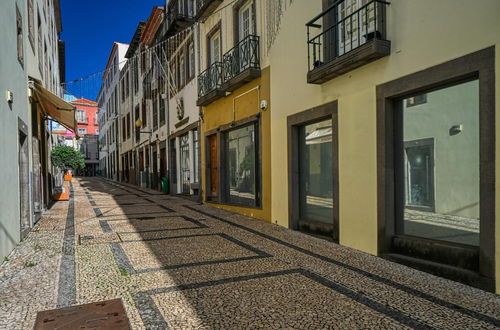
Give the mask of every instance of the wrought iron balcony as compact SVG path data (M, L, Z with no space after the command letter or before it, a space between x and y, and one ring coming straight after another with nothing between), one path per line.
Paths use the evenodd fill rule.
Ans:
M306 24L308 40L308 63L309 67L308 78L308 83L320 84L382 57L390 55L390 41L386 39L386 17L385 10L388 2L380 0L372 0L358 8L346 5L352 0L338 0L333 4ZM346 9L355 8L350 12Z
M193 3L188 0L170 0L167 7L166 16L166 32L165 36L168 37L172 36L178 32L188 27L194 23L194 12Z
M260 76L260 61L259 36L249 35L223 55L223 74L222 89L226 91L232 91L246 83Z
M223 1L224 0L198 0L196 6L196 12L195 19L198 20L203 20L205 19L212 14L215 10Z
M204 106L209 104L219 98L224 96L225 92L222 90L223 66L221 62L216 62L211 64L207 69L198 75L198 95L197 106Z

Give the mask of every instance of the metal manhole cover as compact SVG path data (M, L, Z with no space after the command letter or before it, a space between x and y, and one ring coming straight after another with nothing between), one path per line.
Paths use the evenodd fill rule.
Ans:
M115 299L106 301L81 305L64 308L38 312L34 328L36 330L40 330L57 329L64 330L83 329L87 328L92 329L107 329L114 330L131 329L128 317L126 315L121 299Z

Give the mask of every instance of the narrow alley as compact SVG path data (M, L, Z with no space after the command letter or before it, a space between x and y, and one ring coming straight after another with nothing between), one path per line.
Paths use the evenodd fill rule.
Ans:
M56 203L17 247L0 269L0 329L32 328L38 311L117 298L122 298L131 326L135 329L196 328L245 329L250 328L438 328L445 329L500 328L500 298L494 294L425 273L346 247L268 223L193 202L189 200L98 178L81 178L72 180L70 201Z

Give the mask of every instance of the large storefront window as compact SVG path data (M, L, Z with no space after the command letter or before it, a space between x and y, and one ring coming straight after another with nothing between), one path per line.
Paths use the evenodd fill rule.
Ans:
M225 165L226 169L225 182L225 195L228 202L232 204L240 204L248 206L258 206L258 185L257 181L258 175L258 143L257 141L258 137L256 124L253 124L232 130L224 134L225 149Z
M301 220L310 220L333 224L333 189L332 166L332 120L330 119L307 125L301 126L299 130L299 182L300 216Z
M426 271L490 291L495 289L495 166L495 102L494 83L495 47L489 47L377 86L377 138L378 228L384 235L379 242L380 254L390 259ZM451 273L450 266L455 268Z
M399 170L399 186L404 186L397 194L404 194L403 233L409 235L477 246L479 242L480 179L479 140L480 136L479 123L479 86L478 79L426 93L425 102L415 105L413 99L423 99L420 94L400 101L402 128L402 135L397 142L403 150L400 154L399 163L403 168Z

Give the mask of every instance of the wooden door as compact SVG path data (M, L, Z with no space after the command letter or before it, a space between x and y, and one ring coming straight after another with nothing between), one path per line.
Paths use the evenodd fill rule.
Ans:
M208 137L209 151L210 176L210 196L218 196L218 168L217 145L217 135L215 134Z

